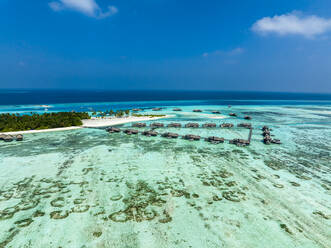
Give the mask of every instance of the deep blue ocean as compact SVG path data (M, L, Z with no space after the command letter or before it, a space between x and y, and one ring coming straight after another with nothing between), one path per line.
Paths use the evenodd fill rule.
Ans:
M154 101L183 101L182 104L186 106L185 101L199 101L200 104L211 105L274 105L280 104L282 105L301 104L305 105L314 103L319 105L330 104L331 98L331 94L297 93L254 92L241 92L207 91L118 91L96 90L28 90L24 89L20 90L0 90L0 105L17 105L54 104L77 103L115 102L137 102L141 101L145 102Z

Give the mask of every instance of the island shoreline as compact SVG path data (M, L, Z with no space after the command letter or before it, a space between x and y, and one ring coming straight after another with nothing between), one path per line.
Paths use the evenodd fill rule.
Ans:
M16 131L10 132L0 132L0 134L13 135L22 134L26 134L41 133L48 132L65 131L78 129L85 128L99 128L124 124L134 122L153 120L162 119L172 117L171 115L164 115L166 116L156 117L137 117L133 116L120 118L93 118L89 119L83 120L82 119L83 125L79 126L75 126L65 127L47 129L33 130Z

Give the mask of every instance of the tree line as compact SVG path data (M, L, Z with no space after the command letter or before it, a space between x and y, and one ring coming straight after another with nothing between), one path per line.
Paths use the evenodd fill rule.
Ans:
M29 130L35 130L55 128L63 127L78 126L82 125L82 119L89 119L90 117L88 113L84 112L59 112L55 113L45 113L41 114L31 113L30 115L10 114L9 113L5 114L0 114L0 132L20 131Z
M128 109L124 110L115 110L117 111L112 110L100 111L96 111L92 112L92 116L99 116L103 117L108 116L123 117L124 115L129 116L130 114L130 110Z

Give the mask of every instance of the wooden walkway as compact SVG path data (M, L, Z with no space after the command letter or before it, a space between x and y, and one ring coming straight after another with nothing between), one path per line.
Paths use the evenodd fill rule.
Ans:
M154 131L155 135L144 135L148 137L156 136L160 135L159 133L155 132L155 130L160 129L168 129L168 127L164 127L160 126L162 127L152 127L150 131ZM248 141L248 144L247 143L243 142L241 143L244 144L249 145L250 144L253 132L253 128L249 128L249 131L248 138L246 141L246 142ZM229 139L221 137L218 138L222 138L224 141L228 141L230 143L234 140L238 140L239 142L239 143L246 140L238 138L234 139ZM222 128L222 129L227 130L233 130L244 129L242 128L229 128L231 129L226 128ZM207 141L208 139L209 138L213 136L207 137L203 137L196 135L200 138L198 140L202 139ZM138 134L138 133L142 134L144 132L138 131L138 129L133 130L137 132L133 133L126 133L129 134ZM186 136L184 135L180 135L176 133L176 135L179 135L175 138L179 137L183 138ZM122 130L118 129L117 133L118 132L120 132L124 130ZM198 128L191 128L194 129L200 129ZM210 128L210 130L214 129L215 128ZM188 135L193 135L191 134L185 134ZM176 129L180 129L178 128L173 128ZM130 130L131 129L126 129L126 130ZM161 135L163 138L162 134ZM202 128L201 126L200 128ZM221 143L223 143L222 141ZM125 132L125 129L124 131Z
M248 140L250 144L251 140L253 128L250 128L249 135L248 136Z

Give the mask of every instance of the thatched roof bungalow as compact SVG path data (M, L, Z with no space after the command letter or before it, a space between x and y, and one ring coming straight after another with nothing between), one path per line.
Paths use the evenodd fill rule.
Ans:
M267 126L263 126L262 129L262 131L269 130L269 127Z
M146 127L146 123L142 123L136 122L138 123L134 123L133 122L132 127L140 127L138 128L142 127Z
M220 126L220 127L225 128L231 128L235 125L234 124L230 123L222 123Z
M151 123L150 126L151 127L155 128L164 127L164 124L163 123L153 122L155 123Z
M252 128L252 125L249 123L240 123L236 126L239 127L248 128L248 129Z
M185 135L181 138L192 141L196 141L200 140L201 137L197 135L189 134Z
M163 133L162 136L162 137L169 138L177 138L180 136L176 133L166 132L167 133Z
M21 141L23 140L23 136L22 134L12 135L4 134L0 134L0 140L2 140L6 142L11 142L15 140L17 141Z
M107 132L112 133L117 132L117 133L121 131L120 128L112 127L110 127L106 129Z
M214 123L207 123L203 124L203 127L206 128L215 128L216 126L216 124Z
M215 144L222 143L224 143L224 138L220 138L215 136L211 136L207 138L205 138L205 141Z
M158 134L158 132L150 130L142 132L142 135L150 137L151 136L157 136Z
M185 128L198 128L199 126L199 124L197 123L187 123L186 125L185 123Z
M238 146L247 146L251 143L247 140L241 139L233 139L229 141L230 144L234 144Z
M11 135L7 135L2 139L6 142L12 142L14 139L15 138Z
M173 127L178 128L182 127L181 123L171 123L166 126L168 127Z
M129 135L133 134L137 134L140 132L138 130L132 129L128 129L124 130L124 132L125 133Z

